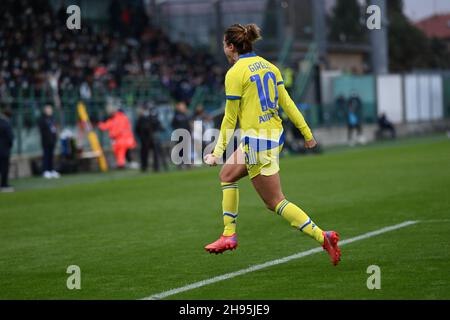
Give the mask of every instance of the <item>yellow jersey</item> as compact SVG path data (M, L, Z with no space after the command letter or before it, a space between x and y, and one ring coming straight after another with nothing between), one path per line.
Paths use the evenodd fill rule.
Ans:
M261 139L273 141L271 145L275 147L283 143L283 131L282 120L279 115L279 105L301 132L307 141L313 138L312 134L302 115L285 89L283 79L279 70L275 65L253 53L241 55L236 62L228 71L225 78L226 104L224 118L222 122L220 135L213 153L216 157L221 157L229 141L236 126L237 118L242 132L241 139Z

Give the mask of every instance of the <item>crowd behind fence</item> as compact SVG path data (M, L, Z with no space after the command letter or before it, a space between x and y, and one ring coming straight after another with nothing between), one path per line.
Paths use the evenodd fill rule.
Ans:
M296 101L305 118L312 127L343 126L347 124L348 103L352 96L359 100L362 124L375 123L379 114L383 112L395 123L415 122L435 120L450 117L450 76L435 74L409 74L407 75L388 75L375 77L371 75L360 76L338 75L331 79L332 86L324 86L330 92L321 105L314 103ZM106 118L105 107L109 99L116 99L131 121L135 121L137 107L148 106L155 108L163 128L161 139L166 142L170 141L171 125L175 102L164 88L147 79L146 85L128 85L107 94L99 94L94 91L90 99L84 99L78 91L63 91L60 95L61 107L54 109L60 132L67 128L77 135L78 116L76 106L81 99L85 102L91 120L94 124ZM13 154L31 154L38 153L40 148L37 122L44 104L53 104L53 93L28 89L20 91L19 95L12 100L13 112L12 122L15 134ZM198 87L188 111L192 114L199 105L208 113L214 115L216 128L220 125L221 112L224 102L224 94L222 90L215 91L202 87ZM109 139L105 133L98 132L101 144L109 149Z

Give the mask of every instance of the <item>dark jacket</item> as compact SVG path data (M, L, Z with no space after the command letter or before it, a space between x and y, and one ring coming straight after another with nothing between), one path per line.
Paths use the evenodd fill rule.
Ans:
M57 139L57 132L54 119L50 116L42 115L40 119L39 120L39 127L41 138L41 142L43 147L50 147L55 146Z
M138 117L135 127L135 132L138 138L142 144L149 145L153 145L154 141L154 134L162 130L161 124L156 116L157 115L150 114L148 115L142 115Z
M186 113L178 112L180 111L175 111L174 116L172 122L172 127L174 130L179 129L185 129L189 131L190 131L190 121L189 117Z
M14 137L12 127L10 122L7 118L2 115L0 115L0 156L3 157L9 157L13 145L13 141Z

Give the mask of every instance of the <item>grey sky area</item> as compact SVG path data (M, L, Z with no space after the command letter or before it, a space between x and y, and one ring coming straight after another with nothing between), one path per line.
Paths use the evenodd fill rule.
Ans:
M413 21L417 21L435 14L445 14L450 13L450 0L403 0L404 4L404 10L406 15ZM326 0L327 7L332 7L336 0ZM364 0L359 0L363 5L366 1Z
M423 19L434 14L445 14L450 13L450 0L404 0L404 10L406 14L411 20L416 21ZM336 1L337 0L325 0L326 6L329 11L332 8ZM192 0L157 0L157 2L171 1L174 2L188 2ZM365 0L358 0L363 4L367 1ZM148 2L151 0L146 0L144 1ZM207 1L214 1L212 0L204 0ZM302 1L304 0L297 0Z
M404 0L404 9L406 14L414 21L416 21L435 14L443 14L450 13L450 0Z

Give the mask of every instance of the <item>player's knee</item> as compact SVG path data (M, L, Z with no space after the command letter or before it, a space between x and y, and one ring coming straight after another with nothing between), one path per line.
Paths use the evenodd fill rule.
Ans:
M235 182L235 179L232 173L225 171L221 171L219 175L219 178L222 183L230 183Z

